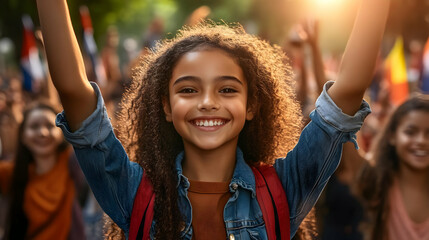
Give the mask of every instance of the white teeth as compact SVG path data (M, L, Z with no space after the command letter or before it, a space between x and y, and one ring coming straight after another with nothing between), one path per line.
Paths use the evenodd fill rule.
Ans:
M220 120L196 120L195 123L197 126L201 126L208 127L224 125L225 123L224 121Z
M414 154L418 156L425 156L429 153L427 151L421 150L418 150L414 151Z

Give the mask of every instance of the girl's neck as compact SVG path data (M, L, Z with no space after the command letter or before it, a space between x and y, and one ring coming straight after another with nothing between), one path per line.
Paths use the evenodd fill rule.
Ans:
M424 190L421 192L424 192L429 193L427 185L429 182L429 170L418 170L420 171L410 169L409 167L401 165L399 169L398 179L401 187L409 189L420 189Z
M237 145L231 144L226 144L216 149L210 150L203 150L198 148L194 146L185 144L185 158L182 164L183 168L183 174L188 178L192 180L198 181L209 182L228 182L232 177L235 165L236 159L236 155Z
M407 212L411 220L416 223L422 223L428 221L429 217L429 211L427 203L429 202L429 190L428 186L429 180L429 170L421 170L419 171L411 169L401 164L400 169L398 176L398 180L399 188L404 205Z
M57 160L57 156L54 152L54 154L39 156L34 156L35 166L36 166L35 169L37 175L41 175L46 173L50 171L55 165Z

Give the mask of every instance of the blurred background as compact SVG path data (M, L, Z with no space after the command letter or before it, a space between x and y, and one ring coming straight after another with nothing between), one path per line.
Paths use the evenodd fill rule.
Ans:
M120 38L120 47L131 40L136 42L137 47L141 47L144 36L154 21L159 21L162 35L168 37L174 35L175 31L185 23L194 10L204 5L208 7L207 17L216 21L239 22L245 26L251 33L258 34L274 43L280 44L285 40L291 26L307 17L315 18L320 21L320 44L324 52L328 51L341 52L344 48L347 37L351 29L359 1L355 0L236 0L232 1L224 0L145 0L74 0L69 2L70 11L76 33L80 33L82 28L79 18L79 7L85 5L89 7L96 42L99 47L103 46L108 27L112 25L117 27ZM387 33L392 36L403 35L406 43L415 39L425 42L429 31L429 0L393 0ZM19 56L22 39L22 29L21 18L23 14L28 14L38 27L38 20L34 1L26 0L2 0L0 11L0 31L2 58L7 58L7 63L14 65Z

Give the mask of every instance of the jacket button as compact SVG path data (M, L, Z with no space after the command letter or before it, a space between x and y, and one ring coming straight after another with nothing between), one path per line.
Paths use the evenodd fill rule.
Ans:
M234 234L230 234L229 236L229 240L235 240L235 238Z
M232 189L235 190L237 190L238 186L238 184L237 183L233 183L232 185ZM231 235L230 234L230 236L231 236Z

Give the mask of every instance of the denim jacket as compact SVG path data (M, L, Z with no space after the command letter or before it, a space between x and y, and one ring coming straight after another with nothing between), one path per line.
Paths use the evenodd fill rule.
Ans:
M339 164L343 143L350 141L354 142L356 146L355 134L360 128L365 118L370 111L369 106L364 100L360 109L354 116L347 116L336 106L326 91L333 82L328 82L316 103L316 108L310 115L312 120L302 131L299 141L293 150L289 152L285 158L276 159L274 166L286 193L290 212L291 239L294 236L300 224L317 200L327 182ZM129 161L128 157L121 144L114 134L99 90L96 84L92 83L98 98L96 110L85 120L77 131L71 132L67 124L64 111L57 115L56 123L63 131L66 139L73 145L81 167L96 198L103 209L125 232L127 239L134 199L144 170L137 163ZM227 236L234 236L236 240L247 239L268 239L261 211L256 197L254 176L251 169L245 162L241 150L237 148L235 169L229 186L232 195L226 204L224 210L224 219ZM183 152L176 157L176 165L178 181L177 189L179 194L179 207L185 219L185 225L181 233L182 239L191 239L193 234L192 223L192 207L187 196L187 192L190 184L187 178L183 175L181 162L184 156ZM154 222L151 229L151 237L153 238Z

